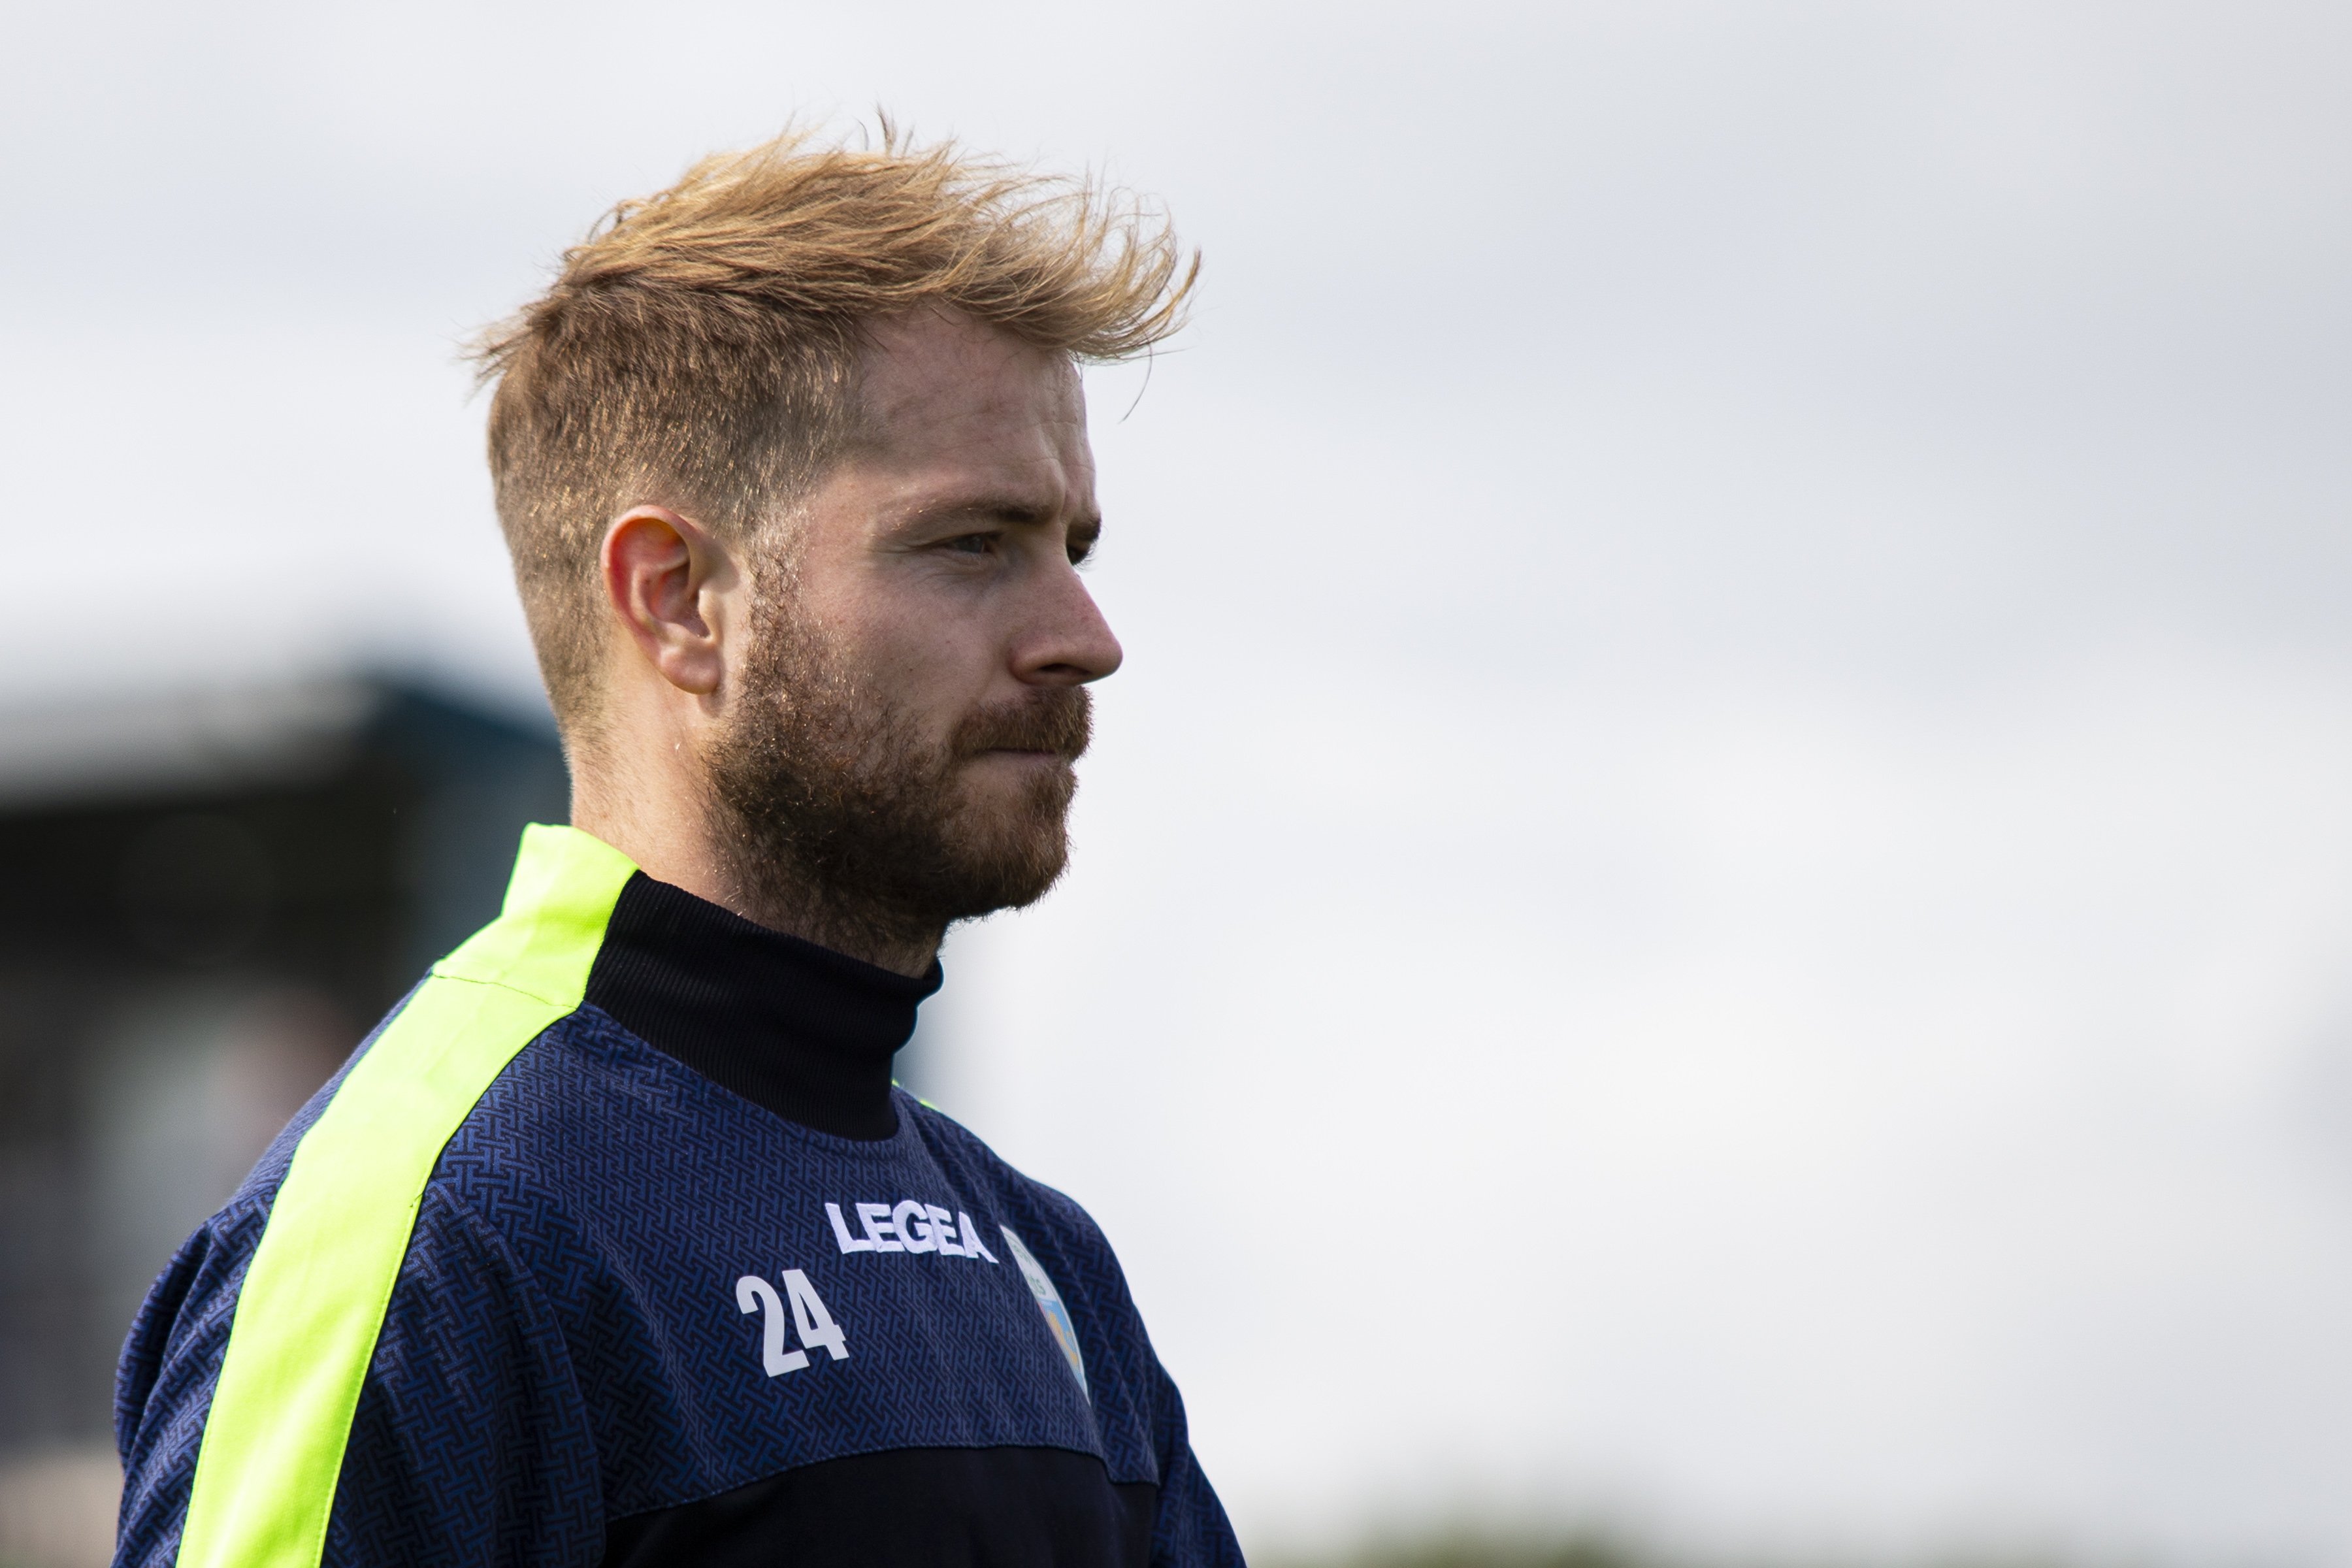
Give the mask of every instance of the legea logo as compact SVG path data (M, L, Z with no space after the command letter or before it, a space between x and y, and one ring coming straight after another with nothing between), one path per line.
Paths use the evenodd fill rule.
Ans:
M896 1203L857 1203L853 1205L860 1233L854 1235L840 1204L829 1202L824 1205L841 1252L926 1253L985 1260L993 1265L999 1261L982 1241L970 1215L912 1199Z

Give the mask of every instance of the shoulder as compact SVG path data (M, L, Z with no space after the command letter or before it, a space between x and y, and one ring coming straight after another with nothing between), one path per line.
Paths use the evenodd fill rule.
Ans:
M1148 1343L1124 1271L1108 1237L1091 1214L1071 1196L1015 1169L971 1131L935 1108L924 1105L901 1091L901 1112L914 1118L918 1132L938 1160L960 1182L986 1194L994 1217L1029 1262L1041 1267L1075 1316L1093 1321L1102 1332L1140 1348Z
M1023 1173L1003 1158L978 1135L943 1111L900 1089L897 1092L900 1113L912 1119L919 1135L944 1167L986 1191L1019 1220L1064 1243L1110 1253L1108 1238L1087 1210L1071 1196Z
M189 1440L201 1432L202 1406L228 1335L239 1291L299 1146L362 1060L417 994L414 989L380 1021L343 1064L280 1131L228 1200L183 1243L143 1301L123 1349L117 1382L115 1419L118 1446L127 1468L150 1450L173 1447L172 1431L146 1421L151 1404L167 1411L197 1401Z
M1019 1270L1050 1324L1060 1319L1072 1337L1064 1348L1089 1396L1097 1429L1123 1452L1155 1455L1150 1478L1165 1482L1171 1462L1160 1436L1181 1426L1181 1406L1158 1362L1123 1269L1103 1229L1082 1205L1067 1194L1013 1168L971 1131L944 1114L905 1095L899 1104L942 1166L961 1182L983 1193L992 1218L1004 1231L1005 1264Z
M422 1040L413 1026L419 1005L441 982L428 979L396 1005L277 1136L228 1200L184 1242L148 1295L125 1346L118 1384L117 1436L126 1461L157 1439L140 1431L151 1403L172 1405L207 1394L240 1300L253 1286L253 1265L274 1232L281 1252L289 1231L331 1229L354 1209L397 1207L401 1221L390 1265L415 1247L431 1250L457 1240L469 1226L458 1215L467 1195L455 1184L437 1180L437 1160L417 1171L403 1194L394 1191L385 1166L417 1132L419 1089L451 1047L474 1044L448 1027L429 1030ZM479 1094L471 1104L449 1107L441 1140L454 1144L481 1110Z
M562 1181L597 1178L634 1144L650 1144L678 1134L686 1122L708 1118L715 1087L646 1044L593 1007L584 1005L551 1020L512 1050L454 1124L431 1175L435 1184L455 1183L462 1194L487 1170Z
M514 1194L543 1184L550 1150L562 1146L560 1096L597 1077L625 1080L627 1073L597 1058L622 1055L614 1028L583 1012L509 1018L471 994L486 988L433 976L404 996L278 1135L227 1202L191 1235L151 1290L126 1342L117 1384L117 1439L126 1462L169 1439L156 1421L193 1400L201 1419L233 1325L251 1299L265 1293L321 1300L320 1284L332 1278L366 1291L365 1278L387 1293L407 1261L431 1269L434 1254L465 1255L469 1268L489 1260L488 1235L507 1230ZM342 1274L301 1266L308 1256L334 1262ZM486 1188L480 1174L490 1170L501 1178ZM490 1247L510 1264L511 1250Z

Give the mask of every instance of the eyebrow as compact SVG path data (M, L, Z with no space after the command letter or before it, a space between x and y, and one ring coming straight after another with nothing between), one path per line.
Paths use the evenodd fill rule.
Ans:
M1053 521L1056 509L1013 497L976 497L924 508L908 516L909 523L927 523L961 518L990 521L1019 526L1044 526ZM1075 536L1098 538L1104 525L1099 512L1081 516L1072 522L1070 531Z

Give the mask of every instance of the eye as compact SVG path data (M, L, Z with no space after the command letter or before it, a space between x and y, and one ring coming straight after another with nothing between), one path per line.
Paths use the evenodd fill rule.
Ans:
M943 542L943 547L950 552L972 555L983 555L992 552L997 536L990 533L974 533L953 538Z

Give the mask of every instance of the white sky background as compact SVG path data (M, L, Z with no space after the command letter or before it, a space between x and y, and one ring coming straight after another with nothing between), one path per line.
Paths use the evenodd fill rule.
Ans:
M1078 869L1048 904L951 942L940 1095L1021 1164L1087 1201L1119 1247L1245 1540L1275 1545L1463 1505L1618 1512L1723 1544L1892 1550L1984 1538L2206 1562L2352 1564L2352 588L2347 13L2263 5L953 7L20 6L4 23L1 452L8 480L0 697L208 681L390 659L510 694L531 689L453 341L522 300L598 210L801 112L866 110L1160 193L1208 257L1199 323L1123 423L1139 372L1092 377L1110 532L1094 584L1127 644L1080 803Z

